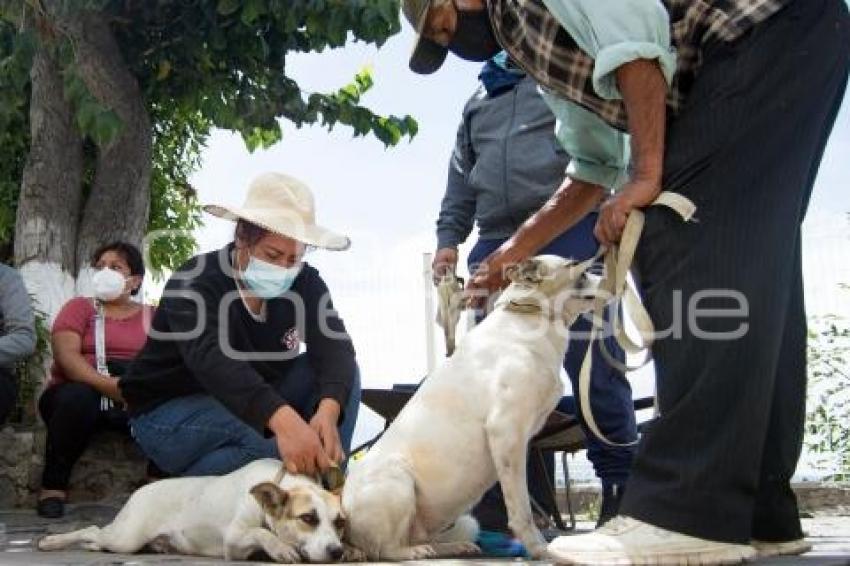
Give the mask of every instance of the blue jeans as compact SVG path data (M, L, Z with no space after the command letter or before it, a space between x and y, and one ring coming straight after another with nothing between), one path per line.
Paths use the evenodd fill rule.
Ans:
M280 458L275 437L266 438L234 415L217 400L207 394L194 394L173 399L130 421L132 434L147 456L163 470L173 475L188 476L221 475L231 472L252 461L263 458ZM294 362L290 370L272 385L305 420L309 420L318 402L317 381L305 354L301 354ZM344 415L339 431L344 453L349 452L360 403L360 372L355 375L354 386L344 410Z
M630 384L621 373L607 363L601 352L599 344L594 344L593 363L591 377L591 400L593 415L601 431L612 441L622 443L633 441L637 436L636 424ZM559 404L559 409L578 415L587 439L588 458L593 464L596 474L604 484L625 483L628 477L636 447L611 447L598 440L586 426L577 405L577 398L564 397ZM588 259L596 253L599 245L592 234L598 215L592 212L572 228L559 236L540 251L538 255L549 254L581 261ZM572 338L564 362L564 367L575 392L578 388L578 376L587 348L587 339ZM478 240L468 256L469 273L503 243L505 239ZM570 328L571 334L587 336L590 329L590 320L581 316ZM607 337L606 342L607 349L618 360L623 361L626 356L613 337Z

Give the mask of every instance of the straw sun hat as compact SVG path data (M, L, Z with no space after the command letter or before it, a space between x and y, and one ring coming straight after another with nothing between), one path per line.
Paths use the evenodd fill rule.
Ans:
M265 173L254 179L249 188L246 199L242 207L232 207L210 204L206 205L202 208L210 214L232 221L242 219L277 234L297 240L311 246L332 250L344 250L350 247L350 238L316 224L314 199L311 191L304 183L290 176L279 173Z

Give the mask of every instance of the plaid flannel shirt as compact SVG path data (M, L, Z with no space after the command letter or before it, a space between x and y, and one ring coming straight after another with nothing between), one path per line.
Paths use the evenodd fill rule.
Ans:
M488 0L488 8L496 37L517 63L542 86L580 105L601 117L605 122L622 131L627 129L625 108L621 100L605 100L595 92L592 81L594 60L582 50L540 0ZM771 16L793 0L661 0L670 16L672 42L677 54L677 68L668 96L668 107L675 114L682 106L702 64L702 47L712 41L730 42L736 40L754 26Z

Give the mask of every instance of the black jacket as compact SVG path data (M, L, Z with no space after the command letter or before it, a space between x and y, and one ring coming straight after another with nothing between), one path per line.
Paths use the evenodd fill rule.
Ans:
M301 342L306 344L308 357L317 377L320 398L332 398L345 408L356 372L355 351L343 323L333 308L327 287L316 269L305 264L289 292L282 297L267 301L266 319L261 322L254 319L243 305L231 268L231 246L193 258L173 275L166 285L154 318L147 342L119 384L131 417L145 413L173 398L203 392L210 394L246 423L261 433L272 414L286 402L269 383L283 376L296 356Z

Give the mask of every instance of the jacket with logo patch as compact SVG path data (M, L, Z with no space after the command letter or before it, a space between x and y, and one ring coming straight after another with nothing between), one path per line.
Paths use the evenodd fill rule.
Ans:
M318 381L319 398L332 398L345 408L356 373L355 351L342 321L335 311L326 285L315 268L305 263L287 295L266 301L265 320L257 320L248 311L241 300L231 268L232 244L220 250L195 257L175 272L166 285L145 345L119 384L131 417L146 413L172 398L199 393L209 393L245 423L262 432L272 414L286 402L269 383L285 375L297 355L300 342L307 344L307 354Z

